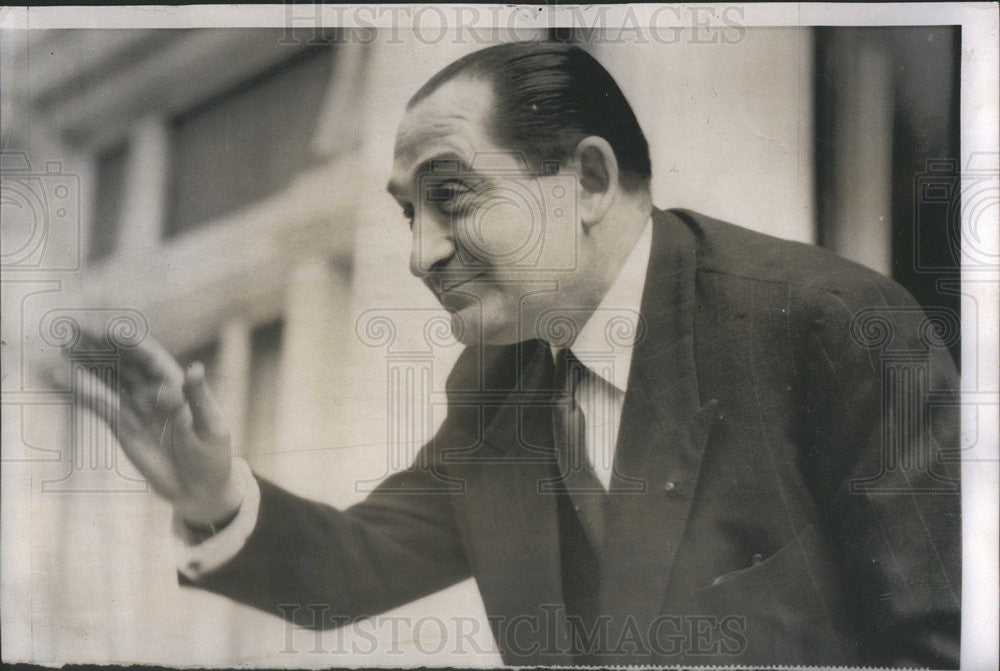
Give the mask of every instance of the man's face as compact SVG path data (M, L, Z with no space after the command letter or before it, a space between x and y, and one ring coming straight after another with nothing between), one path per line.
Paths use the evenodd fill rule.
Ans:
M452 331L461 342L507 344L536 336L536 324L557 301L565 301L579 263L577 239L580 225L576 210L576 178L563 173L538 176L531 173L519 154L496 144L489 131L494 98L489 83L461 78L448 82L407 112L397 134L392 175L388 189L401 206L412 230L411 272L422 279L452 316Z

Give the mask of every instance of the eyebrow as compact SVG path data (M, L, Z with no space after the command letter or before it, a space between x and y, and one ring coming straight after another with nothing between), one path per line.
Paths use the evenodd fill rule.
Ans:
M463 158L453 151L448 150L437 154L421 162L414 171L415 176L421 176L433 172L439 172L450 175L460 172L464 174L475 174L475 172ZM387 190L392 196L397 196L405 189L404 184L392 178L387 185Z

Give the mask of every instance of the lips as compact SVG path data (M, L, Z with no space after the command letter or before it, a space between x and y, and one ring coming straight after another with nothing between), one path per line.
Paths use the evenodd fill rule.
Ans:
M446 294L461 286L466 284L482 276L482 272L478 274L468 278L442 286L438 293L442 295Z

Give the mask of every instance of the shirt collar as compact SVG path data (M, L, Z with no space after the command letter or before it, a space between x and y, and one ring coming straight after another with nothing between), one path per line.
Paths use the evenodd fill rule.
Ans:
M652 234L651 217L611 286L594 312L588 319L569 348L574 356L592 372L622 392L626 392L640 313L641 302L650 255ZM553 347L553 356L559 350Z

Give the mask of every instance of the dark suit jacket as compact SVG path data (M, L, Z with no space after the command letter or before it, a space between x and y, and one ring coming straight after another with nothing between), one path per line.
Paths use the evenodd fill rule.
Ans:
M655 211L652 250L616 455L600 594L607 663L688 664L958 665L961 555L956 369L926 316L898 284L819 248L779 240L685 211ZM362 503L342 511L301 499L262 479L259 522L237 558L196 584L309 626L334 626L388 609L474 575L506 664L570 664L563 612L555 496L540 492L539 483L551 477L551 410L544 372L548 346L534 340L513 347L467 347L448 379L448 419L409 469L390 477Z

